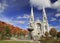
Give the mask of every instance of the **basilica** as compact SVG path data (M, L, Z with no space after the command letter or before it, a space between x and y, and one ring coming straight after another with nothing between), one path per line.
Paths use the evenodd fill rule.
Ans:
M45 35L45 32L49 32L49 26L46 13L45 8L43 8L43 15L42 13L43 17L42 16L43 20L40 20L38 17L36 21L34 19L34 14L33 7L31 7L31 12L29 21L28 28L29 33L29 37L33 39L38 39L43 35Z

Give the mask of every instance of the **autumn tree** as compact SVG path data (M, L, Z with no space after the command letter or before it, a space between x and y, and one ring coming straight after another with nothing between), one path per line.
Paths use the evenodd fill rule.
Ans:
M10 38L11 34L10 36L10 31L8 26L4 27L3 26L2 35L3 39L8 38L6 37Z
M49 33L47 32L45 32L45 36L48 37L49 35Z
M2 29L4 28L0 27L0 41L2 38Z
M58 32L57 35L58 38L60 38L60 32Z
M23 39L25 38L25 35L21 30L20 34L20 38Z
M24 36L26 35L22 32L20 32L20 36Z
M5 27L6 35L6 36L10 36L10 31L8 26Z
M46 30L45 34L47 41L49 38L49 34Z
M58 36L57 35L57 30L55 28L51 28L51 30L49 32L52 37Z

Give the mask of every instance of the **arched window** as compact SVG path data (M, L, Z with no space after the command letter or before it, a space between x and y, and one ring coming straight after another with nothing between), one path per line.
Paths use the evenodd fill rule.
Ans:
M45 29L47 30L47 25L45 25Z
M44 17L44 20L46 20L46 17Z
M37 28L41 30L39 31L42 31L41 26L41 24L39 23L37 23Z
M33 18L31 18L31 21L33 21Z

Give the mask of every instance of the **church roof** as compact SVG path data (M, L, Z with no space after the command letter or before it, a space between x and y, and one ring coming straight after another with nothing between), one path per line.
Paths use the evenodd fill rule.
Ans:
M35 22L38 23L42 23L42 22L39 18L38 16L37 19Z

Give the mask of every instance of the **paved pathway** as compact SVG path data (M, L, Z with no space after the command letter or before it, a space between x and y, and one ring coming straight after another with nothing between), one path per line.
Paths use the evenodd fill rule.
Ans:
M6 41L25 41L32 42L41 43L39 41L27 40L22 40L12 37L11 40L3 40Z

